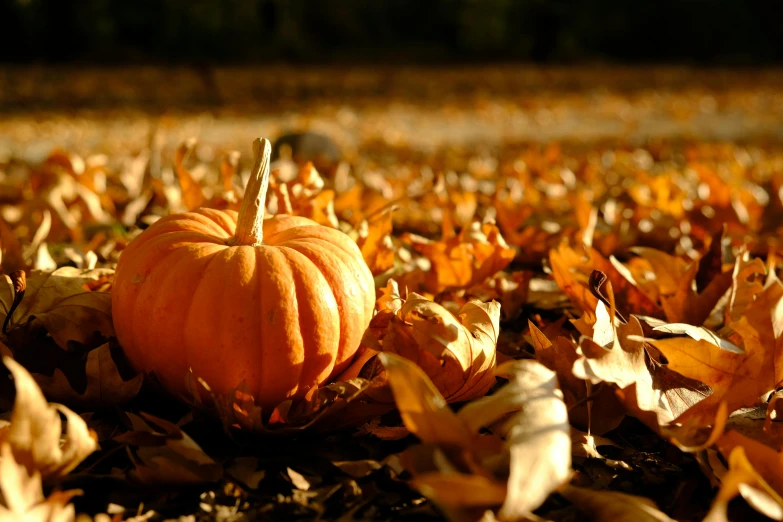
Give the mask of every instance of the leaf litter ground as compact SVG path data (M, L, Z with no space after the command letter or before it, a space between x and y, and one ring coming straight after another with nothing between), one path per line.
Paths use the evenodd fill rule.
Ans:
M72 83L57 90L5 91L2 105L18 107L2 124L2 195L2 350L8 377L0 385L4 418L0 441L1 518L36 520L491 520L783 520L778 387L783 379L780 253L783 79L773 73L756 73L758 82L732 74L654 70L654 90L639 71L498 70L391 75L385 72L291 75L289 84L250 71L214 71L220 92L236 103L204 107L192 80L175 83L166 101L144 92L155 70L107 83L100 112L85 109L104 72L79 70ZM191 375L194 395L178 400L161 394L153 377L135 374L112 334L110 298L113 268L124 247L160 216L204 206L237 209L250 163L251 139L293 129L321 131L343 149L342 161L310 164L277 158L268 210L306 216L354 237L376 278L377 308L351 368L306 401L281 403L273 412L260 411L239 383L232 396L205 398L208 384ZM291 108L285 114L250 92L274 94ZM42 92L55 97L41 113Z

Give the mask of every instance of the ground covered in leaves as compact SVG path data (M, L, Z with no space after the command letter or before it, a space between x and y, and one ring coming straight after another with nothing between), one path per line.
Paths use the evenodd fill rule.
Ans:
M0 519L58 520L648 520L783 520L783 437L778 416L783 367L783 283L778 279L783 257L783 76L775 72L587 71L485 69L480 71L295 73L214 70L207 81L186 71L6 71L0 89L0 210L2 355L0 457ZM114 268L125 247L161 216L203 207L238 210L252 162L252 139L308 130L323 133L340 147L340 157L297 162L285 146L274 163L267 211L300 215L343 231L356 241L376 280L376 310L353 363L340 377L307 397L263 412L242 387L223 397L202 393L210 385L193 374L190 396L168 397L153 376L135 373L114 336L111 301ZM166 77L171 89L155 88ZM74 81L47 84L66 75Z

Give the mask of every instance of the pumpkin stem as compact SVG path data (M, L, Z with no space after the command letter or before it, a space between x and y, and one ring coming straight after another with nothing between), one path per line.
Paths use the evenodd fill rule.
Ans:
M263 237L263 225L265 210L266 195L269 182L269 171L271 151L271 143L265 138L257 138L252 145L255 157L255 162L248 181L238 215L235 235L228 241L228 245L246 245L251 246L261 244Z

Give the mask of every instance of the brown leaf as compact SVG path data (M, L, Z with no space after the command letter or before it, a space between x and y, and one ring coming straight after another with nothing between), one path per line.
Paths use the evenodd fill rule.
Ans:
M540 505L552 491L570 478L570 440L566 409L553 372L532 360L511 361L498 367L497 373L508 378L509 383L490 396L473 401L454 414L423 371L409 360L387 353L381 353L379 357L385 366L398 408L407 428L425 443L408 451L404 462L414 476L413 486L450 511L481 506L488 507L499 506L502 520L521 520ZM487 427L504 439L491 435L479 435L479 429Z
M374 331L382 351L400 355L417 363L425 372L448 402L464 401L484 395L496 381L493 372L496 362L496 348L499 332L500 306L498 302L482 303L476 301L468 302L454 315L442 306L412 292L405 301L399 295L395 283L391 280L385 292L378 301L377 307L382 310L370 323L369 330ZM396 311L392 314L388 306L393 306Z
M140 443L137 449L128 452L135 467L128 475L144 484L197 484L218 481L223 476L223 468L205 453L195 441L175 425L163 419L147 414L139 416L126 411L134 430L114 438L117 442L131 444ZM152 444L144 445L145 435ZM154 424L157 428L153 427L147 421Z
M475 220L456 236L436 242L413 234L406 234L403 238L418 252L426 257L432 263L432 267L425 280L428 292L437 293L445 290L465 288L480 283L506 267L515 258L515 251L507 245L496 225L489 222L482 224Z
M20 243L17 237L0 215L0 265L4 273L9 274L15 271L29 268L28 263L25 261Z
M647 340L667 357L669 368L685 376L706 383L714 390L711 395L688 410L683 418L698 420L713 418L720 402L726 402L729 413L743 406L751 406L760 400L761 396L774 389L783 379L783 295L783 285L775 280L758 295L753 303L748 306L745 315L730 324L732 329L742 338L743 353L723 349L710 342L689 337L676 337L667 339Z
M571 423L580 428L599 435L610 431L618 426L625 416L625 410L615 396L611 388L605 387L597 390L588 382L574 375L572 370L579 357L577 352L578 346L569 338L558 336L552 342L530 321L529 326L537 359L549 369L555 372L558 376L559 385L564 395L564 401L568 409Z
M34 378L46 396L53 400L84 408L94 408L121 405L133 399L141 389L144 377L141 372L125 382L120 374L117 365L112 356L110 343L106 343L88 353L86 363L86 388L84 392L80 393L74 390L65 374L61 369L57 368L52 376L35 374Z
M359 236L357 243L367 264L374 275L381 274L393 266L395 257L393 245L391 241L392 225L392 213L397 210L397 206L390 206L375 214L368 219L363 220L359 228Z
M193 210L198 208L203 205L205 199L202 188L193 178L189 171L185 168L184 163L192 153L197 142L194 137L182 143L177 149L174 161L174 168L177 175L182 193L182 202L186 210Z
M721 477L721 487L713 501L709 514L705 517L704 522L728 522L728 504L735 496L742 495L750 505L766 516L775 520L783 520L783 499L756 471L748 459L743 446L737 445L732 448L728 454L729 471Z
M18 328L44 328L61 348L67 349L69 340L85 344L95 331L106 337L114 336L111 312L111 294L105 291L91 291L89 285L104 278L113 276L114 270L105 268L86 270L69 267L63 267L52 272L32 271L27 278L25 296L18 308L14 312L8 326L8 331ZM0 287L0 319L5 319L13 301L14 296L8 276L3 276L8 284Z
M660 511L652 501L645 498L612 491L601 491L582 488L568 485L558 492L570 501L592 521L601 522L605 521L618 522L676 522Z
M630 414L639 418L654 430L670 422L689 407L703 399L705 392L683 379L675 378L669 368L664 367L652 360L645 349L641 324L636 316L631 316L626 324L614 325L609 312L601 301L597 303L595 314L596 318L592 338L583 338L579 346L581 358L574 363L573 371L576 376L596 384L606 382L616 385L618 396Z
M0 443L9 445L16 461L26 467L30 472L35 471L39 472L44 480L61 477L67 474L98 448L95 435L88 428L83 419L66 407L58 404L48 404L33 378L24 368L11 358L4 356L3 361L13 375L16 388L16 396L9 426L0 431ZM66 417L66 431L63 436L60 414Z

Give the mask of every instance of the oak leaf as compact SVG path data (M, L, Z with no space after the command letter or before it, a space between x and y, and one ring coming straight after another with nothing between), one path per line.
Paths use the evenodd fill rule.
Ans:
M396 206L390 206L362 221L359 228L359 236L357 243L368 266L374 275L381 274L393 266L395 258L395 254L391 238L392 228L392 213L396 210Z
M27 287L22 301L14 311L8 325L7 333L18 328L44 328L60 347L67 350L69 342L73 341L86 344L95 331L106 337L112 337L114 333L111 311L111 294L105 291L91 291L91 285L113 277L114 270L106 268L86 270L66 266L51 272L33 270L26 279ZM0 320L5 320L14 299L14 291L8 276L4 276L6 285L0 285Z
M714 499L709 514L705 517L704 522L728 522L728 503L740 494L755 509L773 520L783 520L783 498L764 479L754 468L749 459L745 448L742 443L735 445L731 442L727 443L724 438L722 445L729 464L729 470L720 477L720 489ZM751 448L751 452L755 450L754 459L764 455L768 451L763 448ZM780 459L779 455L766 455L774 462L775 458ZM729 432L725 437L733 438L733 434Z
M455 415L449 408L445 400L420 367L401 357L382 352L379 357L386 368L397 406L407 428L422 440L423 444L407 451L402 461L413 475L413 486L436 502L448 513L474 507L499 507L499 516L504 520L522 520L543 503L547 496L571 477L570 440L567 413L555 374L536 361L528 360L510 361L497 368L496 373L510 380L494 394L469 403ZM491 434L480 435L481 428L490 428Z
M754 405L764 395L775 388L783 379L783 284L774 278L747 308L744 315L731 323L731 328L742 340L742 353L725 349L705 340L697 340L690 337L676 337L665 339L648 339L649 343L662 352L668 361L667 367L685 376L703 382L713 388L713 393L684 413L683 419L702 420L713 418L721 402L725 402L730 413L741 407Z
M413 361L421 367L448 402L457 402L483 396L495 382L493 372L496 362L496 349L500 328L500 304L495 301L484 303L476 301L468 302L454 315L441 305L413 292L405 299L401 298L395 280L390 280L377 304L380 311L371 321L367 332L372 333L376 351L394 353Z
M213 482L220 479L223 474L223 468L204 452L196 442L176 425L163 419L147 414L138 415L126 413L132 424L133 431L114 437L115 441L137 447L134 451L128 451L135 468L128 474L134 479L145 484L197 484Z
M106 343L90 351L87 356L86 365L86 389L80 393L74 389L63 371L59 368L54 370L54 374L50 376L38 374L33 375L45 395L52 400L69 404L74 407L103 407L120 405L133 399L139 392L143 383L144 375L139 373L127 381L123 379L113 358L110 344Z
M496 225L491 222L481 223L474 221L468 226L464 227L458 235L439 241L433 241L414 234L405 234L403 238L413 249L427 258L433 264L425 279L425 285L428 292L437 293L450 289L465 288L482 282L487 278L506 268L515 256L515 250L507 245Z

